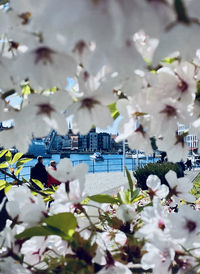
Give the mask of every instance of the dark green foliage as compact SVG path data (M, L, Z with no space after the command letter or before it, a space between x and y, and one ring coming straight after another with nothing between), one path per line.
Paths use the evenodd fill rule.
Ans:
M184 174L182 170L179 165L174 163L168 162L166 162L162 163L150 163L145 166L142 168L138 168L133 174L137 180L138 187L142 188L143 190L147 190L146 181L149 175L156 175L160 178L161 182L161 184L165 184L168 185L168 184L165 178L165 174L170 170L172 170L176 172L177 173L177 177L179 178L184 176Z

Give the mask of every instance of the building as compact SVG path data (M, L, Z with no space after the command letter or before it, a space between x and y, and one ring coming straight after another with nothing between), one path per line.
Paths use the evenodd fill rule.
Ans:
M62 136L58 135L57 134L54 138L54 140L53 140L51 149L55 151L60 151L62 148L63 144L63 140Z
M79 135L75 134L71 134L70 137L72 141L72 148L70 149L74 150L78 150L78 143Z
M115 140L117 136L116 134L111 134L110 137L111 138L110 141L110 148L112 152L122 152L123 148L123 142L115 142Z
M92 128L88 134L88 150L92 152L97 151L99 150L98 143L98 133L96 133L96 129L94 127L93 130Z
M190 154L192 154L192 152L197 153L198 151L199 141L196 135L188 134L185 138L185 142L188 148ZM178 124L178 135L180 135L184 133L185 131L189 131L189 128L182 124Z
M67 135L63 137L62 144L62 150L68 150L72 149L72 139Z
M78 142L78 147L80 151L88 151L89 145L88 146L89 139L88 135L79 135Z
M103 132L102 132L98 134L98 147L100 151L110 151L111 147L111 141L110 134Z

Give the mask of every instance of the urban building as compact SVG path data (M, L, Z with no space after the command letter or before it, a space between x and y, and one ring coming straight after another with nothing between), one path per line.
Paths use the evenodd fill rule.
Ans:
M72 141L72 150L78 150L78 143L79 135L73 134L71 135L70 136L70 137Z
M58 135L57 134L54 138L53 142L52 143L52 148L50 149L54 150L59 151L62 149L63 144L63 140L62 136Z
M188 148L190 154L192 154L192 152L196 153L198 152L199 142L199 141L196 135L190 134L188 134L185 138L185 142ZM178 124L178 135L180 135L184 133L184 132L189 130L189 128L182 124Z
M89 140L88 135L79 135L78 142L78 147L80 151L88 151L89 146L88 143L88 138Z
M72 139L67 135L63 137L62 144L62 150L68 150L72 149Z
M117 136L116 134L111 134L110 137L111 138L110 141L110 148L112 152L122 152L123 148L123 143L121 142L115 142L115 140Z
M111 147L111 141L110 134L103 132L99 133L98 134L98 147L100 151L110 151Z
M96 129L94 127L93 130L92 128L88 134L88 150L92 152L94 151L98 151L99 147L98 149L98 133L96 133Z

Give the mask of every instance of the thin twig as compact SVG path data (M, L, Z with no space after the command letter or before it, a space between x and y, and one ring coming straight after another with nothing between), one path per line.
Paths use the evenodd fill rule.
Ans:
M24 183L24 182L17 178L14 174L8 173L8 172L1 168L0 167L0 172L15 180L19 185L23 185ZM29 189L41 195L46 197L49 196L49 195L38 190L29 184L26 185L30 188Z

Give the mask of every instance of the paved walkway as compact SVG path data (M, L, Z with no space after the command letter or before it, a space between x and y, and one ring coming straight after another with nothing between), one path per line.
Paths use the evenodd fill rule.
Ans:
M85 192L89 195L93 195L102 193L106 193L113 194L119 186L123 186L127 187L128 186L128 182L127 177L123 175L123 172L111 172L107 173L96 173L92 174L90 173L86 175L86 179ZM185 175L184 180L186 182L192 182L200 172L200 168L189 171L185 171ZM132 173L131 171L130 173L133 179Z
M96 173L92 174L90 173L86 175L86 181L85 192L89 195L93 195L103 193L110 193L110 194L114 193L116 189L120 186L126 186L128 185L128 181L126 176L123 175L123 172L110 172L108 173ZM130 172L131 174L132 177L132 172Z
M199 168L197 169L197 168L190 171L185 171L184 174L185 172L184 181L187 182L193 182L194 180L200 172L200 169Z

